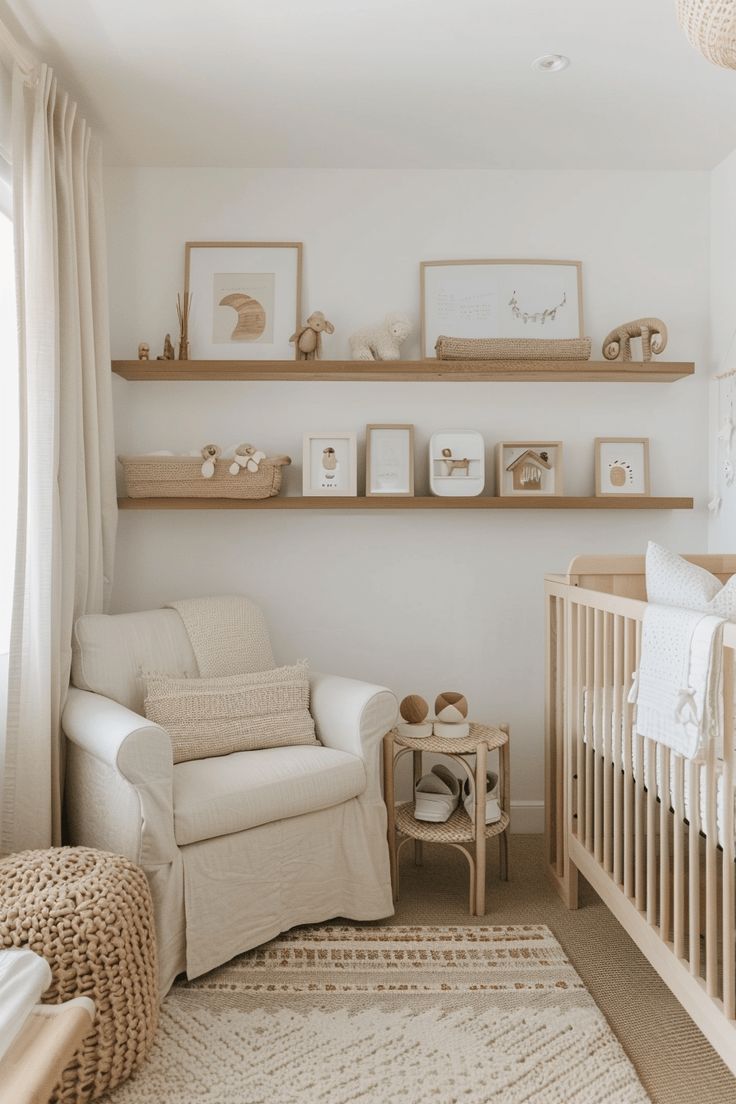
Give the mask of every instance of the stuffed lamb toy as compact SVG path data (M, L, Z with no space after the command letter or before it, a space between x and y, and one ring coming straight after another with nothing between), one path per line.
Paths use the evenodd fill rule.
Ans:
M400 345L412 332L412 323L407 316L401 313L390 313L385 318L382 324L362 329L354 333L349 340L353 360L382 360L387 361L400 359Z

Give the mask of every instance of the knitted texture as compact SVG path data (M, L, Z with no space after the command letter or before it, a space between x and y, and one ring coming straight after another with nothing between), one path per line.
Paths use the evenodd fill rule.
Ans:
M194 652L200 677L217 677L272 669L275 665L265 618L260 608L244 595L222 595L179 600L167 604L181 616Z
M281 488L283 467L291 463L289 456L273 457L261 461L257 472L241 471L236 475L230 475L231 460L216 460L214 474L208 479L202 476L202 457L134 456L119 458L124 471L126 495L131 498L170 497L246 499L262 499L278 495Z
M677 12L678 20L691 44L711 62L721 67L736 69L736 14L732 0L677 0Z
M236 752L295 745L318 744L313 719L309 711L309 685L304 664L265 672L207 679L182 679L153 674L146 677L145 716L166 729L171 739L174 763L230 754Z
M42 998L46 1004L58 1004L80 995L93 999L96 1009L94 1025L71 1064L65 1070L53 1096L53 1104L83 1104L121 1083L138 1067L151 1049L158 1020L157 964L152 905L148 884L142 871L125 858L85 847L19 852L0 860L0 948L25 947L43 957L51 966L53 982Z
M591 352L591 338L567 339L526 339L466 338L439 336L435 348L437 358L443 360L589 360Z

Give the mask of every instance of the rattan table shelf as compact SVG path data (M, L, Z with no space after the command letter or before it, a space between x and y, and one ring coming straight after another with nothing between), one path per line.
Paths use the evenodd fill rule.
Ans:
M490 726L471 723L469 736L459 739L437 737L411 738L393 729L384 736L384 793L388 811L388 839L394 900L399 900L399 854L404 845L413 839L416 865L421 865L423 843L442 843L456 848L462 852L468 862L470 874L470 914L485 915L486 839L495 837L499 839L501 877L508 880L508 847L510 794L509 725ZM461 765L467 778L473 783L476 799L473 819L469 816L461 803L446 822L435 824L414 819L414 802L395 804L395 767L405 754L412 753L414 785L423 774L422 757L424 752L448 756ZM488 753L498 749L501 796L501 817L496 823L485 824L486 784L486 769ZM475 755L475 768L465 760L468 755Z

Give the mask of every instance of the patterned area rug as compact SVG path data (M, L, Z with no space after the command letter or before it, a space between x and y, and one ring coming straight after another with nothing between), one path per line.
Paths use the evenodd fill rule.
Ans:
M448 1104L644 1104L648 1099L627 1057L555 938L544 925L478 927L326 927L297 929L197 980L176 985L164 1004L161 1026L151 1058L137 1076L104 1099L114 1104Z

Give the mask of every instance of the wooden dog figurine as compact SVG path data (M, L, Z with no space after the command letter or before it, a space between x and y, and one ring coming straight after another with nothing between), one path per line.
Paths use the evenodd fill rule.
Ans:
M470 461L468 458L458 459L452 459L452 450L449 448L442 448L442 456L447 468L447 475L451 476L454 471L464 471L466 476L469 476L469 469Z

